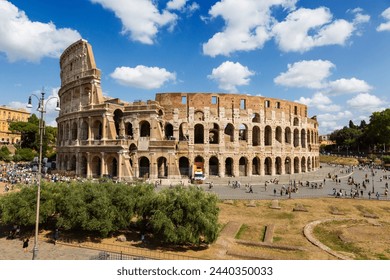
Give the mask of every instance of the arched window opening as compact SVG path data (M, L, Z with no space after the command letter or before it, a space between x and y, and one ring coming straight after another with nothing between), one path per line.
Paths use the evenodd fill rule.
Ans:
M214 156L209 159L209 175L212 176L218 176L219 174L219 162L217 157Z
M233 125L229 123L229 125L228 123L224 130L225 138L225 142L234 142L234 127Z
M271 146L272 144L272 130L270 126L266 126L265 129L264 140L265 146Z
M150 126L149 122L145 121L142 121L140 124L140 137L150 137Z
M173 125L169 123L168 122L165 126L165 135L166 139L170 140L174 140L173 133L174 133L173 129Z
M195 140L194 143L197 144L203 144L204 142L204 126L201 124L196 124L194 128Z
M258 126L254 126L252 130L252 146L260 146L260 137L261 139L260 132L260 128Z

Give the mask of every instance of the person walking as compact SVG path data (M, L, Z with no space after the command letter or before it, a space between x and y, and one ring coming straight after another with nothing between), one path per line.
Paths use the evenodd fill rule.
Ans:
M29 242L29 238L25 238L24 240L23 238L23 249L25 253L28 251Z

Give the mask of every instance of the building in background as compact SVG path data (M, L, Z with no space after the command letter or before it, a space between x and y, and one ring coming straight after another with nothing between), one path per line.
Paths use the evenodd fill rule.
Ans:
M96 66L91 46L86 40L79 40L67 48L60 57L61 87L59 91L61 110L58 118L57 157L57 169L61 171L87 178L112 177L122 180L145 179L168 180L172 181L193 178L196 174L198 178L276 175L310 172L319 168L319 156L318 123L315 117L308 118L306 105L279 99L239 94L201 93L158 93L154 100L127 102L114 98L107 98L102 95L100 70Z
M9 124L16 121L27 122L29 117L30 117L30 113L26 111L28 110L22 109L15 109L2 105L4 106L0 106L0 144L15 144L21 141L21 134L19 133L12 133L9 129Z

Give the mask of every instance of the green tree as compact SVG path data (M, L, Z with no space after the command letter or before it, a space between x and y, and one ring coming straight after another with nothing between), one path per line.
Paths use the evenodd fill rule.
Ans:
M219 210L217 206L217 196L209 194L195 187L191 187L187 189L180 187L176 187L172 189L166 189L157 194L153 203L152 212L150 216L150 223L154 233L165 243L180 244L198 244L202 241L209 243L215 242L219 231L218 218Z
M36 115L32 114L27 122L14 122L10 123L9 130L15 133L21 133L21 148L27 148L32 149L39 152L40 141L39 128L39 123L40 121ZM53 154L53 146L55 146L56 139L57 133L57 128L49 126L45 126L45 129L42 140L42 146L43 156L46 157L49 153L49 155Z
M15 156L14 154L13 160L17 162L22 161L29 161L33 160L34 157L38 154L31 149L29 148L20 148L15 151Z
M2 146L0 149L0 161L3 161L8 162L12 160L12 155L11 157L9 149L6 146Z
M387 109L381 112L374 112L370 117L370 121L365 132L365 137L371 145L383 145L390 146L390 109Z

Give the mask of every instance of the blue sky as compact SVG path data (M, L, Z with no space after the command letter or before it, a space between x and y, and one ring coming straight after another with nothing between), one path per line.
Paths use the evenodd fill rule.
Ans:
M0 104L16 108L25 107L29 95L39 93L43 88L47 97L56 95L60 85L59 55L69 45L82 37L92 45L97 65L102 71L102 87L104 95L119 98L126 101L154 99L156 92L220 92L259 95L304 103L309 107L309 116L317 116L320 126L320 134L328 133L347 125L350 119L357 125L364 118L367 122L372 112L389 108L390 70L390 0L327 0L323 1L307 0L224 0L218 1L192 0L54 0L0 0ZM48 102L46 118L49 124L55 125L54 103Z

